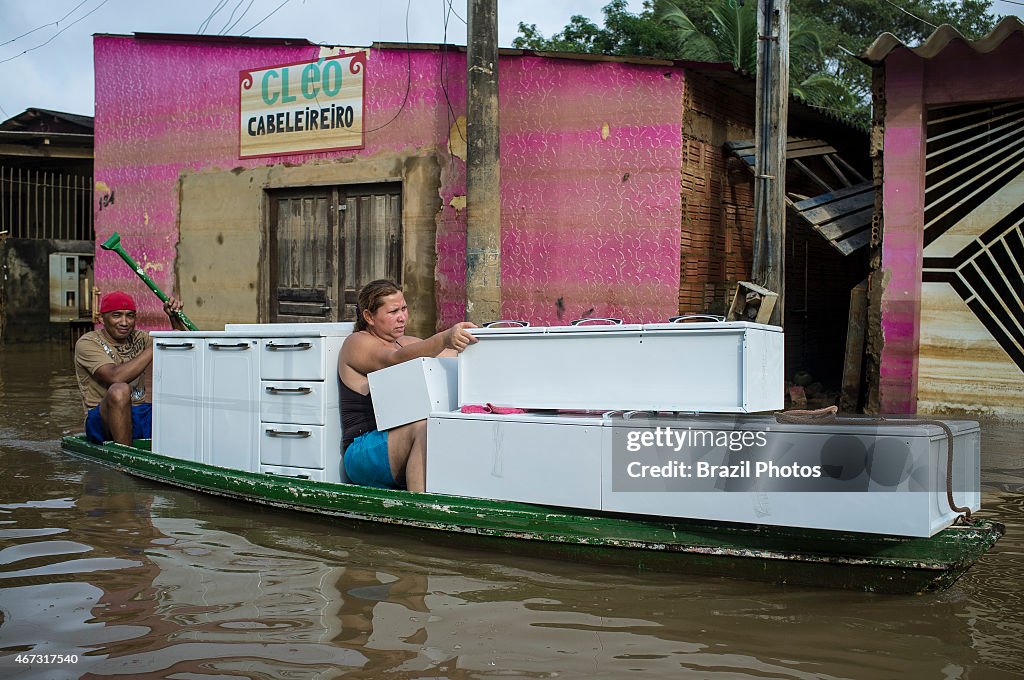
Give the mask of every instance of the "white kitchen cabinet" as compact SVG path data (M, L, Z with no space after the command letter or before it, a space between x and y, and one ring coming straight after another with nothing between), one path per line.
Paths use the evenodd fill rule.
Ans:
M231 324L226 331L153 332L155 352L154 367L154 453L252 472L263 471L335 482L345 481L340 454L341 435L337 367L341 344L351 331L351 324Z
M208 339L205 345L203 404L204 414L204 440L205 462L212 465L250 471L255 470L258 464L258 446L260 359L257 340L243 337L219 337Z
M337 481L327 479L324 470L316 469L292 467L273 465L261 465L258 471L264 474L281 477L286 477L320 482L329 481Z
M414 359L367 374L378 430L385 431L406 424L426 419L432 411L454 411L458 406L458 358L450 357Z
M152 447L155 452L181 459L202 462L203 442L203 384L205 349L205 339L196 337L186 338L154 338Z

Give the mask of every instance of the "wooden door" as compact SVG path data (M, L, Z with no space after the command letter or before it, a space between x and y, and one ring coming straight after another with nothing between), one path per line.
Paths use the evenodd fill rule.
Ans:
M270 195L269 235L270 257L265 269L270 281L270 322L318 322L354 320L358 289L374 279L389 278L401 283L402 259L401 185L397 183L382 183L294 189L275 191Z
M270 278L270 322L322 322L338 320L338 283L337 270L339 249L336 210L333 210L335 190L328 187L273 192L270 197L269 235L270 255L268 266Z
M342 188L342 199L344 261L342 281L344 300L342 320L354 320L358 291L365 284L377 279L391 279L401 285L402 263L401 184L351 185Z

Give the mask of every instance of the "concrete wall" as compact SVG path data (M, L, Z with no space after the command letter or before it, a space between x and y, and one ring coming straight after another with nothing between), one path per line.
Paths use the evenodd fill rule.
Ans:
M939 55L927 61L902 48L891 53L885 63L885 115L883 173L883 235L880 280L887 281L881 299L881 327L884 341L879 372L879 407L883 413L960 410L1024 418L1024 366L1002 347L984 323L990 323L971 308L981 299L954 281L924 283L922 272L928 270L927 258L951 258L976 240L980 249L988 249L986 231L1020 205L1021 192L1010 183L989 201L961 217L954 228L925 247L926 126L929 109L959 103L976 104L1024 97L1024 73L1019 66L1024 50L1024 37L1015 33L994 51L982 55L956 40ZM1024 346L1024 327L1019 310L1024 291L1019 269L1012 268L992 283L1007 290L1002 303L996 301L993 315L1019 346ZM954 180L964 186L972 182L972 175ZM1020 222L1013 237L1020 238ZM1024 175L1013 181L1024 184Z
M117 229L125 246L161 287L182 293L188 312L202 326L259 319L267 298L257 271L263 249L263 190L267 188L389 179L403 181L404 273L417 333L464 319L465 195L464 131L465 59L461 52L380 49L367 52L364 149L242 160L237 159L238 71L317 58L322 48L229 42L196 43L99 36L95 40L97 201L113 197L97 216L96 231L100 241ZM631 321L659 320L676 313L679 282L681 128L683 77L678 68L505 55L501 62L503 316L553 324L587 314L616 315ZM100 252L96 264L97 286L142 292L141 285L117 257ZM165 326L156 298L142 293L141 326Z

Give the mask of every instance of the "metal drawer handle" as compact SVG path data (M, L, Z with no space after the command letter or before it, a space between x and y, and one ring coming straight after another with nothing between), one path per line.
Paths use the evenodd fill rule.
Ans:
M688 314L686 315L674 316L668 319L669 323L681 323L693 319L702 319L715 322L725 322L725 317L721 315L705 314Z
M298 474L294 475L287 475L278 473L270 472L266 472L263 474L274 476L294 478L303 479L310 479L309 475Z
M570 322L570 325L576 326L597 325L620 325L623 323L622 319L607 317L584 317L586 318L577 319Z
M229 344L209 343L208 345L212 350L231 349L244 350L249 348L249 344L244 342L240 342L242 343Z
M286 437L307 438L311 436L311 432L303 430L295 431L281 431L273 429L266 429L267 434L273 437Z
M194 344L190 342L184 343L157 343L157 347L164 349L192 349L194 346Z
M523 320L501 319L503 320L498 320L487 322L482 325L483 328L502 327L530 327L530 322Z
M312 343L308 342L302 342L290 345L280 345L268 342L266 346L268 351L293 350L306 350L312 348Z
M304 386L302 387L288 388L284 388L272 386L266 386L266 392L273 394L285 393L306 394L310 394L313 388Z

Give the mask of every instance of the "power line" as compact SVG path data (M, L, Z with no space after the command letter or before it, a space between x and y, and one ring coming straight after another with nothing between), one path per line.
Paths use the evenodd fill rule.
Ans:
M110 0L103 0L99 5L78 19L72 22L44 42L31 48L27 49L20 53L12 57L0 61L1 64L11 61L27 53L45 46L51 42L62 33L76 24L86 18L106 4Z
M448 64L447 35L450 16L454 11L452 7L452 0L447 0L447 5L448 11L445 13L443 25L444 29L442 45L443 44L440 63L440 84L446 103L448 111L448 120L457 122L457 118L450 100L447 84L448 70ZM456 124L456 128L460 136L464 140L462 126ZM446 0L442 0L442 7L444 7ZM450 160L454 165L454 157Z
M233 22L235 14L244 2L246 0L238 0L230 15L219 33L222 35L226 34L228 30L241 20L245 15L248 10L253 4L253 0L250 0L249 5L239 18Z
M450 14L453 14L465 24L469 25L466 20L462 17L454 10L452 6L453 0L447 0L448 9ZM445 23L447 26L447 18Z
M934 29L938 27L937 26L917 16L900 6L895 3L891 0L885 0L888 4L896 8L902 12L923 23Z
M256 28L272 16L287 4L291 0L285 0L262 19L254 25L242 33L243 36L248 34L248 33Z
M402 112L408 100L411 87L411 47L409 29L409 17L411 6L411 0L408 0L405 18L406 43L407 47L407 81L405 93L402 104L394 116L386 123L376 128L368 130L363 129L363 134L378 131L388 126L395 121ZM363 113L365 121L365 110Z
M83 0L59 20L41 25L27 32L0 44L0 47L7 45L35 32L52 25L57 26L80 7L89 0Z
M251 7L252 7L254 0L249 0L249 3L246 8L238 18L228 27L222 31L222 34L226 34L226 33L234 28L244 17L248 12Z
M217 0L217 3L211 12L199 26L196 31L200 36L208 27L210 22L217 13L226 5L229 0Z

